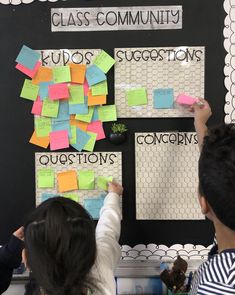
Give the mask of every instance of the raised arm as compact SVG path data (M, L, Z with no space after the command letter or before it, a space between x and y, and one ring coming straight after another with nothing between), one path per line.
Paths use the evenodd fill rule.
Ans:
M121 219L120 196L123 191L122 185L112 182L109 185L108 190L109 192L104 201L104 205L101 209L100 214L100 218L97 225L96 230L96 238L98 251L98 255L102 255L105 261L107 266L113 269L115 268L120 258L121 253L120 248L118 241L120 236L121 223Z
M198 139L198 143L200 151L201 151L204 138L207 133L207 131L208 129L206 124L208 120L212 114L211 109L207 101L203 99L200 99L198 103L196 103L191 107L191 111L194 112L194 124Z

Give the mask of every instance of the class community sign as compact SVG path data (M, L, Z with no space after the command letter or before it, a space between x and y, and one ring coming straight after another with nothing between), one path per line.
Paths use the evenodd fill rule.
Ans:
M182 29L182 6L142 6L138 7L107 7L85 8L51 8L51 28L52 32L61 31L105 31L128 30L147 30L170 29Z

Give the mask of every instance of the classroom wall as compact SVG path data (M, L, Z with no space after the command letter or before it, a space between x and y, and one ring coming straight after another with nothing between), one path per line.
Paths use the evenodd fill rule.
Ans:
M140 0L100 1L70 0L53 3L35 1L29 5L7 6L0 4L0 28L1 44L0 48L1 68L0 91L1 95L0 118L0 133L2 137L0 148L1 162L0 233L0 243L6 242L11 232L22 224L26 215L35 205L35 198L34 153L43 150L27 143L33 130L33 120L30 114L31 104L19 98L23 80L21 73L15 70L15 59L23 44L35 49L86 48L102 48L112 55L115 47L150 47L179 46L183 45L192 46L205 46L206 50L205 75L205 96L212 106L213 114L210 125L222 122L224 117L223 109L225 92L223 71L225 52L223 46L223 24L225 15L222 0L145 0L143 5L183 5L183 30L177 30L135 31L85 32L66 32L52 33L50 27L50 7L69 7L124 6L142 6L144 2ZM189 118L185 119L177 118L151 118L147 119L125 119L119 120L127 124L129 130L127 142L118 147L114 146L106 140L97 143L94 151L123 151L123 184L125 189L123 197L123 214L121 244L135 245L152 243L170 245L177 243L190 243L207 245L211 244L213 233L212 225L207 220L203 221L137 221L135 217L135 173L134 132L158 132L175 130L184 131L193 131L193 120ZM109 85L109 103L113 103L114 91L114 69L108 73ZM105 125L106 133L110 128L110 124ZM75 151L71 148L65 151Z

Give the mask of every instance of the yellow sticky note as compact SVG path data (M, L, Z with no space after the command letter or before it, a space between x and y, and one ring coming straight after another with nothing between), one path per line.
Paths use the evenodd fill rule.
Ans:
M89 109L88 114L84 114L84 115L77 114L75 117L75 119L88 123L90 123L91 122L94 111L94 107L92 106L90 106Z
M58 189L58 191L62 193L68 191L77 190L78 188L77 178L77 174L76 171L70 170L69 171L61 172L57 173Z
M38 170L37 179L38 177L38 188L53 188L54 186L54 170L45 168Z
M37 137L36 133L35 129L31 137L29 142L32 144L45 148L47 148L49 144L49 136L41 137Z
M66 193L62 196L68 198L76 202L79 202L79 196L77 194L73 193Z

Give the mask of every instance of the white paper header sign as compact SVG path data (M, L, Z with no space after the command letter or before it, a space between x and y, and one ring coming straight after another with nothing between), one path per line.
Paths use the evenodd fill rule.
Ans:
M129 30L148 30L171 29L182 29L182 6L141 6L139 7L106 7L84 8L51 8L51 29L53 32L60 31L106 31Z
M82 64L89 65L93 62L95 58L101 51L101 49L41 49L36 52L40 53L40 57L42 65L43 66L63 66L69 64L67 63Z

